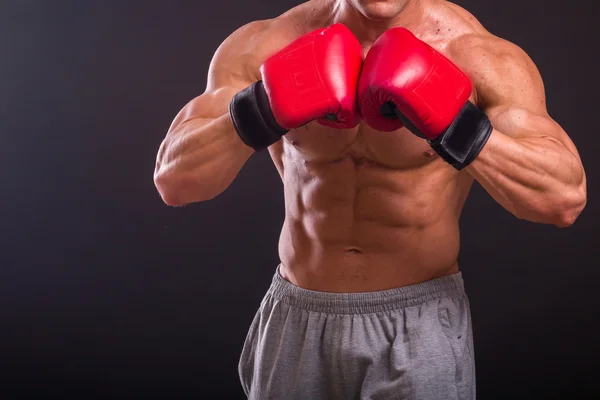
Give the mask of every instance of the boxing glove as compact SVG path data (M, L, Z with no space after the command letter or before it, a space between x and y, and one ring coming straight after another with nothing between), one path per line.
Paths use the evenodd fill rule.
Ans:
M469 78L447 58L404 28L392 28L385 32L376 40L365 59L359 82L358 93L360 113L367 124L376 129L383 131L392 131L404 126L417 135L426 139L435 151L446 161L459 170L466 166L475 159L487 141L492 131L492 127L485 113L468 101L472 88Z
M339 128L353 128L359 123L357 103L357 85L363 58L361 45L349 29L341 24L334 24L329 27L313 31L299 38L267 59L260 68L262 79L235 95L230 104L229 110L236 132L245 143L256 150L261 150L276 142L291 129L304 125L314 120L323 125Z

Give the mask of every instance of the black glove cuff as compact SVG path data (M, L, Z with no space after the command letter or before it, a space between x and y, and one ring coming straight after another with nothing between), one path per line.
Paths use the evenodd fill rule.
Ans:
M258 81L247 88L241 91L234 96L229 106L229 112L235 129L239 136L245 144L257 151L262 150L281 139L280 138L289 131L280 126L275 119L262 81Z
M478 155L486 143L493 130L492 126L486 114L481 110L469 101L467 101L451 125L437 138L429 143L434 150L447 162L458 170L461 170L472 162Z

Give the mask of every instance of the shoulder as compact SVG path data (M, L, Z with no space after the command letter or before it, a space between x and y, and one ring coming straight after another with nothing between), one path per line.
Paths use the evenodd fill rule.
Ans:
M448 52L450 56L457 64L471 79L474 87L475 97L479 105L483 108L506 102L516 102L521 95L523 100L530 104L533 102L545 106L543 82L536 65L526 52L517 45L501 38L488 34L469 34L458 38L449 46Z
M494 35L486 30L476 18L465 10L451 3L447 3L446 7L456 20L455 25L456 35L448 40L445 52L450 59L469 76L473 84L475 99L479 106L485 108L504 102L518 102L520 95L528 104L537 103L541 108L545 106L543 82L536 65L526 52L516 44Z
M218 87L226 84L223 79L248 82L257 80L256 73L261 62L262 53L268 49L269 37L273 36L273 32L276 28L275 20L261 20L251 22L238 28L225 39L219 46L215 52L211 61L208 72L209 77L208 86L209 91L212 85Z
M323 2L319 0L314 0L302 4L289 10L280 16L270 19L253 21L238 28L224 40L215 52L209 68L209 75L221 75L226 72L231 76L237 76L241 79L252 81L260 79L259 69L265 59L300 36L310 31L318 28L321 22L318 16L322 14ZM307 17L312 10L313 14L310 18Z

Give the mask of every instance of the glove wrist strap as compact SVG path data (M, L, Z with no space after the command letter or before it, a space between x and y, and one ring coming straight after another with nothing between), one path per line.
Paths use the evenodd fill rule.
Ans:
M280 140L288 131L277 123L270 106L269 100L262 81L258 81L235 95L229 105L229 113L235 129L242 141L247 145L257 151L263 150L272 144Z
M461 170L470 164L478 155L486 143L493 130L491 123L485 113L469 101L467 101L451 125L436 139L428 141L432 148L447 162L458 170Z

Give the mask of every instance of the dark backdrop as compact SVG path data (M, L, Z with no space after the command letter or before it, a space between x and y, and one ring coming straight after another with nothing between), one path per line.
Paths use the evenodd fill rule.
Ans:
M282 186L267 154L254 155L230 189L213 201L173 209L163 205L151 181L156 151L174 115L185 103L204 90L208 62L217 46L232 30L251 20L273 17L299 2L295 1L77 0L5 0L0 3L0 182L1 193L0 281L0 398L75 396L79 398L243 398L237 375L237 360L246 332L278 262L276 246L283 215ZM586 389L600 394L597 381L598 359L599 286L597 179L600 167L598 144L598 4L595 0L564 1L530 0L475 0L458 2L476 15L492 32L519 44L531 55L545 77L550 113L565 127L580 150L588 174L589 203L578 222L567 230L517 220L496 204L480 187L474 187L462 219L462 248L460 259L473 309L479 396L483 399L582 398Z

